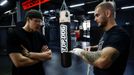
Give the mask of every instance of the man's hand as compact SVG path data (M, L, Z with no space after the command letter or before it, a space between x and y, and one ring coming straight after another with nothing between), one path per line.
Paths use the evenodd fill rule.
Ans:
M44 45L41 50L42 52L49 51L50 50L47 45Z
M84 51L84 50L80 48L75 48L72 50L68 52L75 54L79 56L82 54L80 53Z
M21 44L22 49L23 47L22 54L27 57L29 56L29 51L22 45Z

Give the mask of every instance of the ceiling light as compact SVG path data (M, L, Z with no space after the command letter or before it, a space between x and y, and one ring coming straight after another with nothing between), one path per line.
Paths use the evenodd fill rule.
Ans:
M94 11L89 11L88 14L94 14Z
M81 4L77 4L69 6L71 8L72 8L85 5L85 3L79 3Z
M80 22L77 20L72 20L75 22Z
M51 20L56 18L55 15L54 17L50 17Z
M48 11L44 11L44 14L48 14L50 12Z
M126 7L121 7L121 9L127 9L134 8L134 6L124 6Z
M0 5L1 6L5 5L5 4L9 1L5 0L1 2Z

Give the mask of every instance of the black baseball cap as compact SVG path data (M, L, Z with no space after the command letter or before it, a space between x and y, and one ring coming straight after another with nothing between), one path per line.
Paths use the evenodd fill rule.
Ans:
M25 15L25 18L29 17L30 18L37 18L42 20L43 16L42 13L37 10L33 9L32 9L28 11L27 11Z

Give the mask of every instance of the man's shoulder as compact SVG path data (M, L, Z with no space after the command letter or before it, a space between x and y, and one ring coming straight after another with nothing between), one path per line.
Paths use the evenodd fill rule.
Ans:
M116 26L109 31L110 34L119 36L122 35L127 35L127 31L123 28L120 26Z

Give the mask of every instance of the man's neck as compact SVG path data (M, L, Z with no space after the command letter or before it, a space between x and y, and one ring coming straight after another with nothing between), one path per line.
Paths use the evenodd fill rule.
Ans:
M107 25L104 29L106 31L110 30L111 28L117 25L115 21L116 20L112 20L108 22Z

